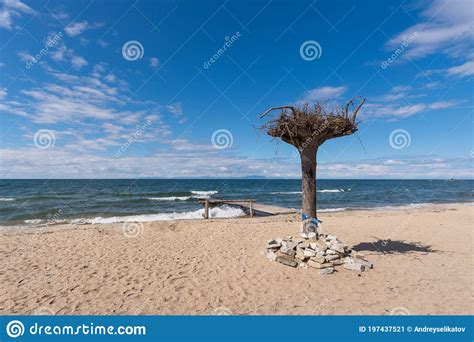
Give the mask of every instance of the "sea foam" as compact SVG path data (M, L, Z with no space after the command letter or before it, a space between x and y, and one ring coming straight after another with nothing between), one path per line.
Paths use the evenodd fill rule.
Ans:
M203 219L204 208L194 211L150 214L125 216L103 217L99 217L84 219L84 218L72 220L71 223L76 224L82 224L86 223L93 224L119 223L126 222L145 222L156 221L179 220L199 219ZM245 214L241 209L228 206L221 206L219 207L211 208L209 211L210 218L230 218L244 216Z

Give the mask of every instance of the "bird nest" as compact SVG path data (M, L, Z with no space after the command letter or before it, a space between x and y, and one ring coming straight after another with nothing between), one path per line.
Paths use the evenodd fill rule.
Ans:
M324 103L317 102L312 105L306 104L295 106L272 107L260 116L262 118L271 111L280 109L282 111L275 117L270 119L260 128L273 138L280 138L284 141L298 148L300 151L308 146L316 147L322 144L326 140L352 134L357 131L357 126L356 117L359 110L365 101L365 98L354 111L350 113L349 110L354 104L354 100L349 101L344 107L333 107L329 111Z

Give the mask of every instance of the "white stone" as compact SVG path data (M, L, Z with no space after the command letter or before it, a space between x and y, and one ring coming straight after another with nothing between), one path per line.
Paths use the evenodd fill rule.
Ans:
M294 249L290 248L286 247L288 246L283 246L280 248L280 252L281 252L288 255L293 256L295 256L296 252Z
M330 249L339 253L344 253L344 248L342 244L343 243L338 242L335 240L334 239L331 243Z
M322 275L325 275L334 273L335 270L334 267L329 267L321 269L320 269L319 273Z
M328 261L332 261L338 259L339 259L339 255L328 255L324 258Z
M354 259L350 257L345 257L344 260L345 263L354 263Z
M371 269L373 268L373 264L370 262L365 260L359 259L355 259L355 262L358 263L359 263L363 265L367 268Z
M324 257L325 256L325 252L323 251L319 251L316 253L316 257Z
M267 258L272 261L275 261L277 257L277 254L273 252L268 252L266 255Z
M344 266L345 269L351 270L359 272L361 272L365 271L365 266L363 264L359 263L345 263Z
M308 257L312 257L316 255L316 251L313 250L309 248L306 248L304 251L304 256Z
M326 258L323 256L314 256L316 257L312 257L311 260L313 260L321 264L325 263L326 262Z

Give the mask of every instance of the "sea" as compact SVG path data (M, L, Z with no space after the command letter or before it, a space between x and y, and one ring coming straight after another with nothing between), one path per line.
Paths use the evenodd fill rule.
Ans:
M0 226L32 226L68 223L78 224L91 223L138 222L183 219L202 219L203 211L202 206L197 202L199 198L253 199L260 203L271 204L284 207L301 209L301 181L297 179L121 179L107 180L93 179L71 180L0 180ZM394 209L444 203L463 203L470 206L474 199L474 180L338 180L323 179L317 181L317 206L319 212L365 209L371 210ZM226 205L210 209L211 218L225 218L244 216L244 211Z

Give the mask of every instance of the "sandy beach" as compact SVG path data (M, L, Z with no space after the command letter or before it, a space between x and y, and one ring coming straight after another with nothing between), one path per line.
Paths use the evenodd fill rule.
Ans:
M65 225L33 230L3 230L0 234L0 255L2 260L0 306L0 314L98 314L167 315L171 314L200 315L212 314L263 315L339 315L385 315L396 312L406 312L414 315L437 314L473 314L473 207L466 205L438 205L413 209L377 211L354 211L322 213L323 232L336 235L348 246L365 254L374 265L373 269L361 273L345 270L329 275L320 275L316 269L291 268L268 260L263 254L267 239L298 234L299 223L295 215L253 218L150 222L145 224L135 237L125 235L121 224L87 225Z

